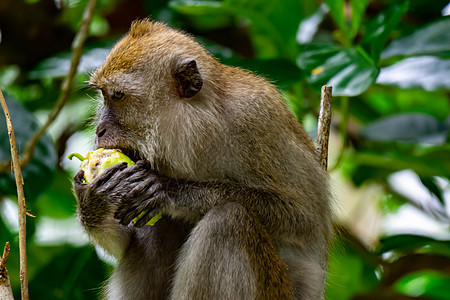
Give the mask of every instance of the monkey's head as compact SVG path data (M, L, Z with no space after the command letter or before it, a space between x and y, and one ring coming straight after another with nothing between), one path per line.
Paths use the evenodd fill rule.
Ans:
M201 95L212 88L208 80L212 75L209 66L218 64L214 58L199 44L190 37L161 23L142 20L133 23L128 34L121 39L112 50L102 67L95 71L90 78L89 84L102 92L102 100L99 104L98 121L96 135L96 146L106 148L119 148L134 159L143 158L153 163L155 159L168 159L161 149L175 146L169 144L182 143L182 131L195 126L196 120L202 120L201 112L212 103ZM187 118L195 124L186 125ZM160 136L164 134L164 146Z

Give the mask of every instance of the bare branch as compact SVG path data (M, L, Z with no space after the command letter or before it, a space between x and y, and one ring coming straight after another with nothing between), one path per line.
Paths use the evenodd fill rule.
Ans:
M3 255L4 256L0 257L0 277L1 279L1 274L2 270L6 267L7 260L8 260L10 250L10 246L9 242L6 242L4 249Z
M75 37L72 44L72 52L71 65L68 74L64 80L61 87L61 93L53 110L49 115L47 120L43 126L37 131L27 144L24 154L20 157L20 164L22 167L28 164L33 157L35 148L42 136L57 117L67 101L70 95L74 76L75 76L82 54L84 44L88 36L89 28L96 4L96 0L90 0L86 7L83 15L82 24ZM4 162L0 164L0 172L3 172L7 170L11 167L11 162Z
M324 169L327 170L328 152L328 145L332 113L331 109L332 97L332 86L322 86L321 93L321 100L319 117L317 138L316 151Z
M0 299L9 300L14 300L12 291L10 281L6 267L6 265L9 255L10 249L10 245L7 241L4 248L3 257L0 257Z
M0 88L0 101L5 115L10 143L11 149L11 154L14 171L18 197L19 219L19 240L20 262L20 275L22 299L28 299L28 286L27 267L26 244L26 205L23 187L24 182L22 176L19 159L12 122L6 102Z

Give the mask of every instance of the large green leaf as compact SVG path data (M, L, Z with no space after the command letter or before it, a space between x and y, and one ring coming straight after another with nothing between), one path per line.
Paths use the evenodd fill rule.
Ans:
M337 46L323 45L324 46L315 45L301 54L298 58L297 63L304 70L307 75L307 80L313 88L319 91L323 85L329 85L333 86L333 95L338 96L355 96L364 92L375 80L378 74L378 69L372 60L362 48L346 48Z
M38 197L52 181L57 161L57 155L52 141L44 134L34 151L34 156L30 163L22 169L22 173L24 180L24 192L27 197ZM16 142L19 152L23 153L25 146L37 130L39 126L33 115L27 111L18 103L7 98L7 104L10 112L15 134ZM10 153L10 149L9 138L7 130L5 118L3 116L0 120L0 161L7 161L11 158ZM0 195L16 195L16 190L15 181L12 173L0 173Z
M379 84L397 86L401 88L419 88L431 91L442 89L450 89L450 60L431 56L419 56L404 59L388 67L382 68L376 82ZM446 42L450 45L450 39Z
M432 55L446 55L450 54L450 17L446 17L427 25L421 28L409 35L395 40L381 53L381 58L387 58L395 56Z

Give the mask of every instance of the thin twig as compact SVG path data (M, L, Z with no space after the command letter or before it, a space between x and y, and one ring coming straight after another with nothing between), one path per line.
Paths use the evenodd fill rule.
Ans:
M321 93L321 100L319 117L317 138L316 149L319 159L324 169L327 170L328 152L328 145L330 129L331 122L331 118L332 110L331 112L332 94L332 86L322 86Z
M10 249L10 245L7 241L4 248L3 257L0 257L0 299L3 300L14 300L13 295L11 287L10 281L6 267L7 260L8 260Z
M84 12L81 26L74 39L72 45L72 52L71 65L69 71L62 84L61 89L61 93L53 110L49 115L47 120L43 126L38 130L28 143L23 154L20 159L20 164L22 167L28 164L34 156L34 150L42 136L57 117L67 101L70 95L73 79L76 73L83 51L83 47L89 32L89 28L96 4L96 0L90 0ZM0 173L10 169L11 163L10 161L0 165Z
M9 242L6 242L4 249L3 255L0 259L0 277L1 279L1 274L2 270L6 267L6 264L8 260L10 250L10 246Z
M5 115L10 143L11 149L11 154L14 171L18 197L19 219L19 240L20 262L20 273L21 289L22 299L28 299L28 286L27 267L26 244L26 205L23 187L23 180L20 166L19 159L12 122L6 102L0 88L0 101Z

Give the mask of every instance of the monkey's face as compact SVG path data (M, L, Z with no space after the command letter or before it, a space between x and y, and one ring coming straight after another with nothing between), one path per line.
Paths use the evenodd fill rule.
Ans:
M183 110L180 106L185 105L187 100L191 101L199 96L203 83L203 78L197 66L198 57L205 55L205 50L190 38L161 24L144 21L133 24L130 31L113 49L102 67L94 72L90 80L90 85L101 91L96 136L96 147L120 149L134 160L144 158L152 162L158 147L161 148L161 128L173 126L169 125L180 120ZM164 134L171 134L172 130L166 130Z

